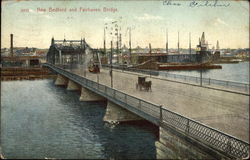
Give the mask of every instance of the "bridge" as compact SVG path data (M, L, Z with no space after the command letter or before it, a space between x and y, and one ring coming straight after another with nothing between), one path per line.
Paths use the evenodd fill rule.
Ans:
M68 90L81 90L80 101L92 101L107 100L107 106L106 113L104 117L104 121L113 122L119 122L137 120L147 120L155 125L159 126L159 140L155 143L157 150L157 158L202 158L206 159L214 158L219 159L240 158L244 159L249 157L249 94L245 91L236 91L232 88L228 89L226 87L204 86L186 82L159 78L150 73L148 77L152 82L152 92L137 91L134 86L138 76L142 74L131 70L123 71L118 69L114 70L112 86L111 83L108 69L103 68L100 74L94 74L86 72L86 68L80 63L75 66L79 67L65 67L60 60L59 61L53 60L54 64L48 63L44 65L58 74L55 85L66 85ZM229 84L232 82L225 82ZM55 62L61 62L56 64ZM143 73L144 75L149 73Z

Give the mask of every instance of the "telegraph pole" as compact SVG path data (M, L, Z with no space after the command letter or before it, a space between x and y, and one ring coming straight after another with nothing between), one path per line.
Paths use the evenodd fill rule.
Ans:
M131 51L132 53L131 44L131 26L129 29L129 50L130 64L132 63Z
M106 57L106 30L104 26L104 53Z
M153 57L152 56L151 43L149 43L149 47L150 61L150 70L152 66ZM151 69L150 71L150 78L151 76Z
M113 88L113 79L112 68L112 64L113 50L113 41L111 41L111 47L110 60L110 70L111 84L111 88Z
M116 51L117 55L117 64L119 61L119 38L118 29L118 25L117 27L117 33L116 31L117 37L117 53Z

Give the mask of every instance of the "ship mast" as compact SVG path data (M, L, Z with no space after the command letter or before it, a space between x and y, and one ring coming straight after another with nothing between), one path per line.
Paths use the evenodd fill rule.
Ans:
M179 45L179 30L178 32L178 45L177 43L178 47L178 54L180 54Z
M189 53L191 56L191 33L189 31Z
M130 63L132 62L131 51L132 53L131 44L131 26L129 29L129 51Z
M168 54L168 28L166 31L166 54Z
M104 26L104 52L106 56L106 30Z

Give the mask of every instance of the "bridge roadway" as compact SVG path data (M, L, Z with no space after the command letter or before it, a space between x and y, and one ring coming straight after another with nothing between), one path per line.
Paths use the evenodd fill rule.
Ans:
M249 95L234 93L227 92L219 90L204 88L197 86L178 83L171 81L166 81L158 79L147 77L147 82L148 80L152 81L152 92L149 92L136 90L136 84L138 76L143 74L137 74L130 72L124 72L113 70L113 88L125 93L145 100L152 103L162 105L167 109L173 111L217 129L228 134L232 135L249 143ZM111 86L111 79L109 74L109 70L102 68L100 74L95 74L86 72L86 78L100 83L107 86ZM84 77L84 73L83 69L66 69L69 71Z

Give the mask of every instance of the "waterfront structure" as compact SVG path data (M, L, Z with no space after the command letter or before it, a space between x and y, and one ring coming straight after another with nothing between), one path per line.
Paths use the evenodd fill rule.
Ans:
M138 63L142 63L152 59L157 62L164 63L202 63L211 62L212 60L212 55L211 51L208 50L208 44L205 39L205 34L203 31L201 38L199 39L199 43L196 48L196 53L194 54L191 53L191 40L189 40L189 53L183 54L180 53L179 42L179 31L178 34L178 44L177 42L178 49L177 53L171 53L173 54L168 53L168 47L166 47L167 48L166 50L167 54L163 53L142 54L138 54ZM167 46L168 46L168 42L167 41Z
M85 64L87 63L86 60L94 59L97 60L99 59L98 55L100 55L97 53L103 53L103 51L99 51L101 50L91 48L86 42L85 39L77 40L65 40L67 39L61 40L54 40L54 36L51 40L51 44L49 50L47 54L47 62L58 65L69 65L70 63L71 67L73 67L79 64Z

